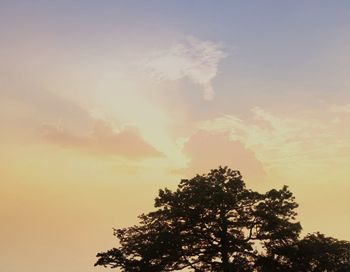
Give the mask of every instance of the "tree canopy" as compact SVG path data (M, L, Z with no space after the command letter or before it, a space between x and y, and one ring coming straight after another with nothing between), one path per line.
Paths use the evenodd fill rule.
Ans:
M121 269L126 272L139 272L176 271L185 269L196 272L213 271L223 272L266 271L328 271L350 271L349 259L350 243L325 236L319 233L307 235L304 239L300 239L301 225L296 219L296 210L298 206L293 195L286 186L280 189L273 189L265 193L260 193L247 189L240 173L227 167L219 167L204 175L197 175L191 179L183 179L176 190L172 191L168 189L160 190L158 196L155 200L155 211L139 216L140 221L139 225L121 229L114 229L114 235L118 238L119 244L116 248L97 254L98 259L95 265Z

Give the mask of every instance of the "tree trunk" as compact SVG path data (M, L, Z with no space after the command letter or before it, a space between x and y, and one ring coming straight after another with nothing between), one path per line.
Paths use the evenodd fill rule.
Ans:
M222 209L220 212L221 229L220 238L221 253L221 257L223 272L230 272L229 261L229 249L228 245L227 228L228 228L225 213Z

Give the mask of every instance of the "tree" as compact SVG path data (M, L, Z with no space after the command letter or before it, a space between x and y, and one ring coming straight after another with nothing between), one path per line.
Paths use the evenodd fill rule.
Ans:
M297 240L301 229L300 223L295 220L297 204L292 194L285 185L281 190L273 189L263 194L247 189L239 171L235 171L225 167L220 167L204 175L198 175L191 179L183 179L176 190L172 191L168 189L160 190L158 196L155 200L155 211L140 216L140 224L132 227L115 230L114 234L119 239L119 246L108 251L97 254L98 259L95 265L107 266L129 272L148 271L173 271L188 268L195 272L206 271L230 272L259 271L268 271L267 267L285 268L292 269L298 261L296 257L304 248L301 241ZM329 271L327 270L305 270L298 271Z
M260 259L261 270L272 272L276 271L293 272L305 271L312 272L343 272L350 271L350 242L346 241L340 241L334 238L326 236L318 232L313 234L308 234L302 239L291 245L278 248L271 254Z
M350 271L350 243L347 241L340 241L331 237L326 237L325 235L318 233L313 234L309 234L303 239L296 243L288 257L289 257L292 264L293 271L310 271L317 272L322 271L333 272L343 272Z

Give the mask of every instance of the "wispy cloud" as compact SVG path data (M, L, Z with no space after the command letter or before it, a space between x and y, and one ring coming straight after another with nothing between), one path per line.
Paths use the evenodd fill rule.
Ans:
M337 166L342 168L337 171L338 178L343 178L350 173L345 167L350 161L350 145L348 139L350 131L343 129L345 123L333 123L330 117L328 121L305 116L303 118L297 117L286 117L275 115L261 108L254 108L252 111L253 118L248 121L229 115L203 122L201 126L202 129L213 132L229 133L232 140L239 141L243 143L246 147L254 151L258 159L263 162L266 170L271 173L270 169L275 172L282 173L284 177L301 178L297 173L305 175L316 170L324 179L334 179L332 172L332 167Z
M212 81L218 73L218 66L221 60L227 56L227 54L221 50L221 44L210 41L203 41L193 37L188 37L184 42L175 44L169 48L151 53L150 56L145 59L142 65L150 73L151 77L157 80L179 80L185 78L192 80L196 84L200 85L203 90L203 98L206 100L213 100L215 93L212 83Z

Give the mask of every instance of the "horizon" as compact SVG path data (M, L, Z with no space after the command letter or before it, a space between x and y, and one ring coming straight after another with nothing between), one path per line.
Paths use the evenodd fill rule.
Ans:
M298 218L303 228L302 235L316 231L341 239L350 240L350 181L350 99L350 3L346 1L223 1L219 2L205 1L108 1L104 2L84 1L14 1L0 2L0 216L0 269L7 272L32 271L107 271L94 266L96 252L113 247L112 228L128 227L138 222L137 216L152 209L158 190L166 187L174 189L182 178L190 178L223 164L240 171L248 187L261 192L287 185L296 198Z

